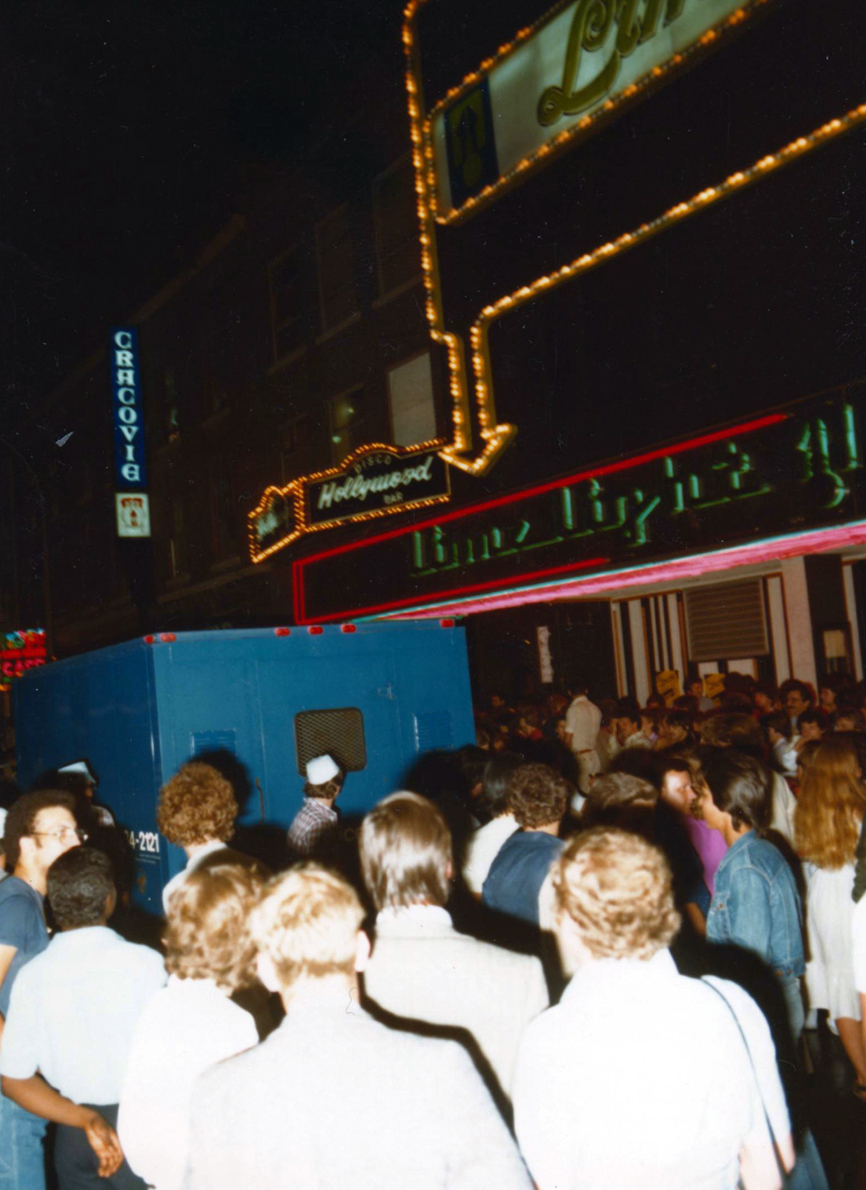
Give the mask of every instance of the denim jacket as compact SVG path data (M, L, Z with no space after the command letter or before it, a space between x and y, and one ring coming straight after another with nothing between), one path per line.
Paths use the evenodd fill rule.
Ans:
M779 850L771 843L750 831L735 842L724 855L715 876L715 890L707 920L707 936L710 941L738 945L755 953L765 960L780 978L801 976L805 972L801 903L792 872Z

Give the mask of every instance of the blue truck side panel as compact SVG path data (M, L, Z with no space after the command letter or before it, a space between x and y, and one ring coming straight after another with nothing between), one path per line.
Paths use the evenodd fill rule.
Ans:
M161 887L184 863L183 853L156 833L155 807L159 786L191 757L215 752L234 757L243 790L241 825L252 828L265 824L285 830L302 802L303 775L299 771L294 717L300 712L357 708L363 719L366 766L349 774L338 804L344 816L357 817L402 783L405 772L421 752L472 742L474 734L464 632L428 621L358 624L352 633L331 625L314 634L301 627L278 637L272 629L190 632L165 640L129 642L33 670L16 684L16 725L21 786L25 789L41 771L87 757L100 777L99 797L133 835L137 865L135 898L141 907L160 912Z

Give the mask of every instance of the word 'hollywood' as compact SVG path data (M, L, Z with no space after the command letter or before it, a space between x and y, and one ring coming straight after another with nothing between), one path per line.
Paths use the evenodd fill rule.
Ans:
M544 497L528 497L523 509L512 521L461 534L436 525L411 534L411 564L413 573L420 577L561 543L608 534L628 550L650 543L654 518L668 526L680 514L693 513L766 495L786 485L786 476L779 485L761 470L778 472L778 459L767 453L765 468L758 465L755 454L731 440L716 447L709 460L702 450L699 471L694 457L667 455L656 462L653 475L642 465L639 484L625 473L564 486ZM815 484L814 506L829 509L838 506L850 493L843 476L861 467L860 446L853 410L847 403L841 409L843 433L838 437L840 459L831 465L831 440L826 419L819 417L803 423L792 440L798 472L794 484ZM775 441L769 444L779 453L784 452L784 445Z
M328 508L347 499L365 500L370 492L381 492L404 487L411 483L430 480L433 456L429 455L423 464L367 478L360 474L348 476L339 486L335 480L323 485L319 490L317 505L318 509Z

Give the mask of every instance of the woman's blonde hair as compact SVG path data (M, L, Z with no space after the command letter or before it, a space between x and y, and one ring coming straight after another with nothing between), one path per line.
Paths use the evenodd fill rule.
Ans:
M167 913L167 924L163 939L166 950L166 971L183 979L212 979L222 988L232 992L253 982L255 950L248 928L249 914L261 891L262 882L253 868L235 862L213 862L193 871L170 897Z
M568 915L577 926L581 940L594 958L627 958L648 959L671 943L681 924L681 918L674 905L671 869L662 851L639 836L616 828L599 827L587 830L572 838L553 867L553 887L558 916Z
M795 846L800 856L822 868L837 869L853 861L866 805L866 790L860 777L857 751L848 740L831 737L822 742L815 751L805 771L795 812Z

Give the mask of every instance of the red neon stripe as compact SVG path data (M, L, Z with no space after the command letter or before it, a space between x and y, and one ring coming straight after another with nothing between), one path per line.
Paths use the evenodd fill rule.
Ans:
M520 580L529 580L566 572L579 570L609 562L610 558L599 557L535 572L520 576ZM499 587L508 587L514 583L514 578L506 578L435 593L430 597L447 599L452 596L463 595L474 591L493 590ZM359 616L402 607L407 607L419 601L419 596L379 605L374 605L364 608L350 608L351 616ZM316 624L338 620L350 612L344 611L316 617Z
M603 466L587 469L567 477L469 506L411 525L401 527L362 541L348 543L298 559L294 565L300 567L351 551L368 547L416 531L450 522L468 515L507 505L588 479L620 472L648 462L678 454L688 450L728 439L738 434L752 432L788 420L790 415L778 412L727 429L705 434L668 447L664 447Z

